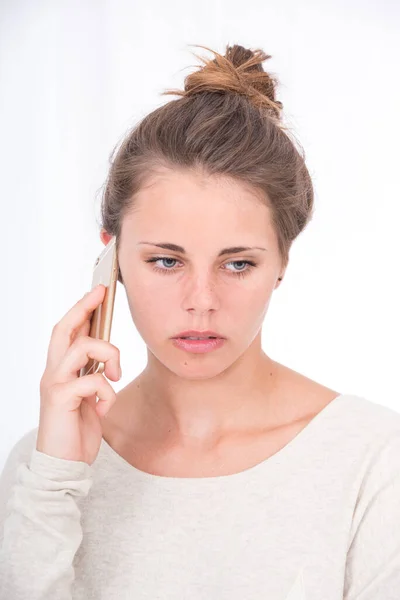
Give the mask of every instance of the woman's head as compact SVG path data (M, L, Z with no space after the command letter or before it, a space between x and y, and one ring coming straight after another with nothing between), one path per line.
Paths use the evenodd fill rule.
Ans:
M184 91L170 91L182 96L151 112L129 133L112 159L102 203L102 239L106 244L110 236L116 236L120 270L119 281L124 284L135 324L152 352L157 355L160 333L169 338L186 329L212 329L237 342L236 350L245 350L259 333L273 290L277 287L288 263L290 246L311 218L313 206L313 186L302 154L288 136L280 120L281 103L275 100L274 79L263 70L261 62L270 57L260 50L252 51L236 45L227 49L224 57L217 53L198 71L186 77ZM183 247L185 252L148 245L140 242L170 243ZM265 248L220 254L221 249L238 246ZM155 262L146 262L158 256L163 258Z

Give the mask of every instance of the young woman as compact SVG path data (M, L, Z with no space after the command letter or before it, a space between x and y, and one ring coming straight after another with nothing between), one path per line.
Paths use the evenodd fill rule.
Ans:
M109 382L119 380L120 354L113 344L88 338L90 314L103 299L104 285L80 299L53 329L41 385L40 423L14 446L3 470L0 488L0 600L178 599L359 600L393 600L400 597L400 414L362 397L337 392L273 360L262 350L261 329L273 293L283 280L292 243L313 216L313 188L303 155L281 122L282 104L275 99L275 81L260 64L270 56L234 45L187 77L180 97L153 111L129 133L113 159L103 199L101 239L105 244L116 235L120 270L119 281L125 288L133 321L147 346L148 362L142 373L116 394ZM76 377L90 356L105 362L105 374Z

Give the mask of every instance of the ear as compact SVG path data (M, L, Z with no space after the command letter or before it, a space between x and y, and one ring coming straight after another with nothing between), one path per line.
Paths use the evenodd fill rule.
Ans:
M103 228L100 233L100 238L104 245L107 245L113 236L110 234Z
M282 272L280 272L279 277L282 279L280 280L277 279L274 289L276 289L280 286L282 282L286 271L286 266Z

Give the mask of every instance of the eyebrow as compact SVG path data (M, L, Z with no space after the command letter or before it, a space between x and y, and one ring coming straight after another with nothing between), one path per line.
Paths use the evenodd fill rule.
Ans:
M155 243L144 241L142 241L137 244L146 244L155 246L180 253L182 254L186 254L186 250L181 246L171 243ZM260 247L233 246L233 247L224 248L219 252L218 256L221 256L227 254L239 253L245 251L256 249L264 251L268 249Z

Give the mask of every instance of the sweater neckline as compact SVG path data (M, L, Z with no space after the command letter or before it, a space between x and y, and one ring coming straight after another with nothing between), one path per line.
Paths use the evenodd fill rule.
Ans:
M318 429L324 422L343 402L349 396L345 394L340 394L332 400L309 421L306 426L302 429L284 446L272 455L252 466L238 472L224 475L200 477L180 477L160 475L147 472L137 468L131 464L113 449L103 437L101 447L104 453L129 475L146 483L152 483L157 485L190 486L194 486L243 483L253 476L260 472L276 466L296 455L301 448Z

